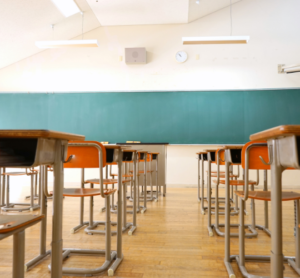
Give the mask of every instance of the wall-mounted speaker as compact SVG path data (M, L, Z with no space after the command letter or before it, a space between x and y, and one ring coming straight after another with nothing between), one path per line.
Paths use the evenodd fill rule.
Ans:
M125 48L125 60L126 64L146 64L147 62L146 48Z

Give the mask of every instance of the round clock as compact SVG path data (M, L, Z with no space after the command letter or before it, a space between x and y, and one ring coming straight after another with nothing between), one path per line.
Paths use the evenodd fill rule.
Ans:
M178 51L175 56L177 62L182 63L186 61L188 57L186 52L184 51Z

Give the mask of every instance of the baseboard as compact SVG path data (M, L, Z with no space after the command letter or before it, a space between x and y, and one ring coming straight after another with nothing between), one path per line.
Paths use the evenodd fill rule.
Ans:
M166 187L169 188L197 188L197 184L167 184ZM64 187L79 187L80 185L79 183L73 182L65 182L64 185ZM300 185L283 185L283 189L299 189L300 191ZM254 188L263 189L263 186L261 185L257 186ZM49 183L49 186L52 190L52 183ZM224 188L224 185L219 185L219 188ZM212 186L213 190L215 186L213 184ZM270 190L270 185L268 185L268 189ZM155 184L154 186L153 185L155 191ZM205 186L206 189L206 183L204 186ZM149 184L148 186L150 186Z
M167 184L167 188L196 188L199 187L195 184ZM282 185L283 189L295 189L300 190L300 185ZM263 185L258 185L260 186L255 186L255 189L263 189ZM219 188L225 188L225 186L223 185L219 185ZM215 187L213 184L212 186L213 190ZM268 189L270 190L270 185L268 185ZM205 189L206 188L206 184L205 183L204 187L205 185ZM250 187L249 188L250 190Z

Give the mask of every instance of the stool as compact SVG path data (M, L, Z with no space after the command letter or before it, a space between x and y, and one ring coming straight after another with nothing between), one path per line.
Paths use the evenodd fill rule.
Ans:
M296 257L289 257L283 256L283 261L288 262L291 267L300 275L300 241L300 231L299 227L300 221L299 215L300 211L300 194L293 192L282 192L282 201L295 201L296 205L296 236L295 240L296 252ZM270 262L271 256L245 255L245 237L243 229L239 229L239 235L240 239L239 244L239 255L235 256L234 257L238 265L240 270L244 277L259 277L250 274L247 270L245 266L245 261L253 261ZM267 202L271 201L271 191L248 191L248 197L252 200L261 200ZM244 200L245 196L244 191L235 191L236 195L239 197L240 203L240 207L243 208L245 202ZM244 215L240 213L240 226L243 226L244 222Z
M106 209L105 232L105 250L75 249L77 248L63 248L63 253L62 257L64 261L70 254L94 255L100 254L105 256L105 262L99 267L94 269L64 268L62 270L63 274L68 275L77 275L88 276L97 275L107 270L108 270L108 276L112 276L123 259L122 246L122 196L120 188L121 186L121 179L118 180L118 196L120 207L118 207L117 224L117 251L111 251L111 231L110 208L110 200L109 196L117 191L116 189L103 189L103 168L105 167L107 154L104 146L98 142L94 141L79 141L75 142L71 142L68 147L68 152L69 160L64 165L65 168L99 168L99 188L64 188L63 195L67 197L89 197L100 196L105 199ZM114 157L118 163L119 172L122 176L122 151L120 148L119 151ZM51 265L49 265L49 269L51 269Z
M211 215L213 215L212 209L216 209L218 213L220 199L218 195L218 187L216 187L215 207L212 207L212 202L211 193L212 195L211 180L212 175L211 172L211 164L216 162L216 150L205 150L206 154L207 154L206 159L208 163L207 180L207 200L208 220L208 224L207 229L208 227L209 236L213 236L213 229L214 225L212 225L211 220ZM224 207L220 207L220 209L224 209Z
M137 227L136 220L137 222L137 212L141 209L138 205L138 200L139 200L138 196L137 183L137 151L132 149L124 148L123 153L122 161L124 165L125 174L122 174L122 178L130 178L130 180L126 179L122 181L122 189L121 189L123 196L123 213L122 217L123 219L122 223L123 223L122 231L126 231L130 226L131 228L128 232L129 236L133 234ZM131 191L133 191L133 196L132 200L134 205L127 205L127 184L130 183ZM118 146L111 146L113 145L107 146L105 146L107 153L109 153L108 157L113 157L112 152L122 147ZM127 222L127 213L133 214L133 222ZM133 164L133 174L128 174L128 165ZM113 177L119 177L119 174L115 174L109 173ZM128 212L127 208L132 208L132 210ZM112 164L114 162L109 161L108 164ZM115 206L118 208L119 203ZM112 210L112 212L116 212L116 210ZM107 172L109 171L106 171L106 174L108 177Z
M4 179L3 185L3 189L2 193L4 196L5 192L3 191L6 191L6 202L4 206L3 205L1 209L6 212L10 212L17 211L19 212L26 211L30 210L31 211L38 209L40 206L40 200L38 200L38 204L36 206L34 203L34 177L38 176L37 175L37 172L30 168L25 168L27 172L3 172L3 174L1 174L7 178L6 180ZM24 176L22 175L26 175L31 177L31 186L30 190L31 192L30 199L30 203L11 203L9 202L10 196L10 177L15 176ZM24 208L15 208L15 206L27 206Z
M207 161L207 152L199 152L197 153L198 165L198 202L201 202L201 212L204 216L205 212L206 209L207 211L208 207L206 206L204 206L204 201L208 199L204 195L204 160Z
M40 192L40 187L39 170L32 168L31 171L36 173L34 181L34 200L39 200L39 196L38 192ZM31 197L31 195L29 195L24 198L26 199L30 199Z
M244 181L237 181L236 184L243 186L246 196L244 196L244 192L236 191L236 195L240 197L240 211L244 210L245 206L245 201L250 197L252 204L252 227L248 228L257 229L255 228L261 229L269 235L271 234L268 228L268 219L267 217L268 211L266 202L268 198L264 198L263 196L270 196L267 190L267 175L266 170L270 169L269 165L264 165L260 160L260 156L265 158L268 156L268 152L267 143L264 141L257 141L255 142L250 142L245 145L242 150L241 157L242 167L245 171L245 177ZM227 226L229 221L227 221L225 227L225 258L224 262L230 277L235 277L233 270L231 266L231 260L236 259L240 267L239 256L234 255L230 256L230 239L229 239L231 235ZM249 180L249 169L256 170L258 174L258 170L264 170L264 191L253 191L254 187L254 183ZM254 200L260 200L265 200L265 226L256 225L255 220L255 205ZM238 235L239 239L241 259L243 265L244 259L244 242L245 238L244 225L244 214L240 213L239 233ZM249 260L255 259L259 261L265 261L266 257L264 256L248 256ZM226 158L227 169L231 159L228 149L227 151ZM251 184L251 195L248 194L248 188ZM226 182L228 185L231 181L226 180ZM253 277L250 274L245 277ZM226 194L228 195L228 191Z

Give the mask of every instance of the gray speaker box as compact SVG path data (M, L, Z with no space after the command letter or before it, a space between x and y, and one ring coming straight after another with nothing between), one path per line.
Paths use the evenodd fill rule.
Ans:
M146 64L147 62L146 48L125 48L125 63L128 64Z

